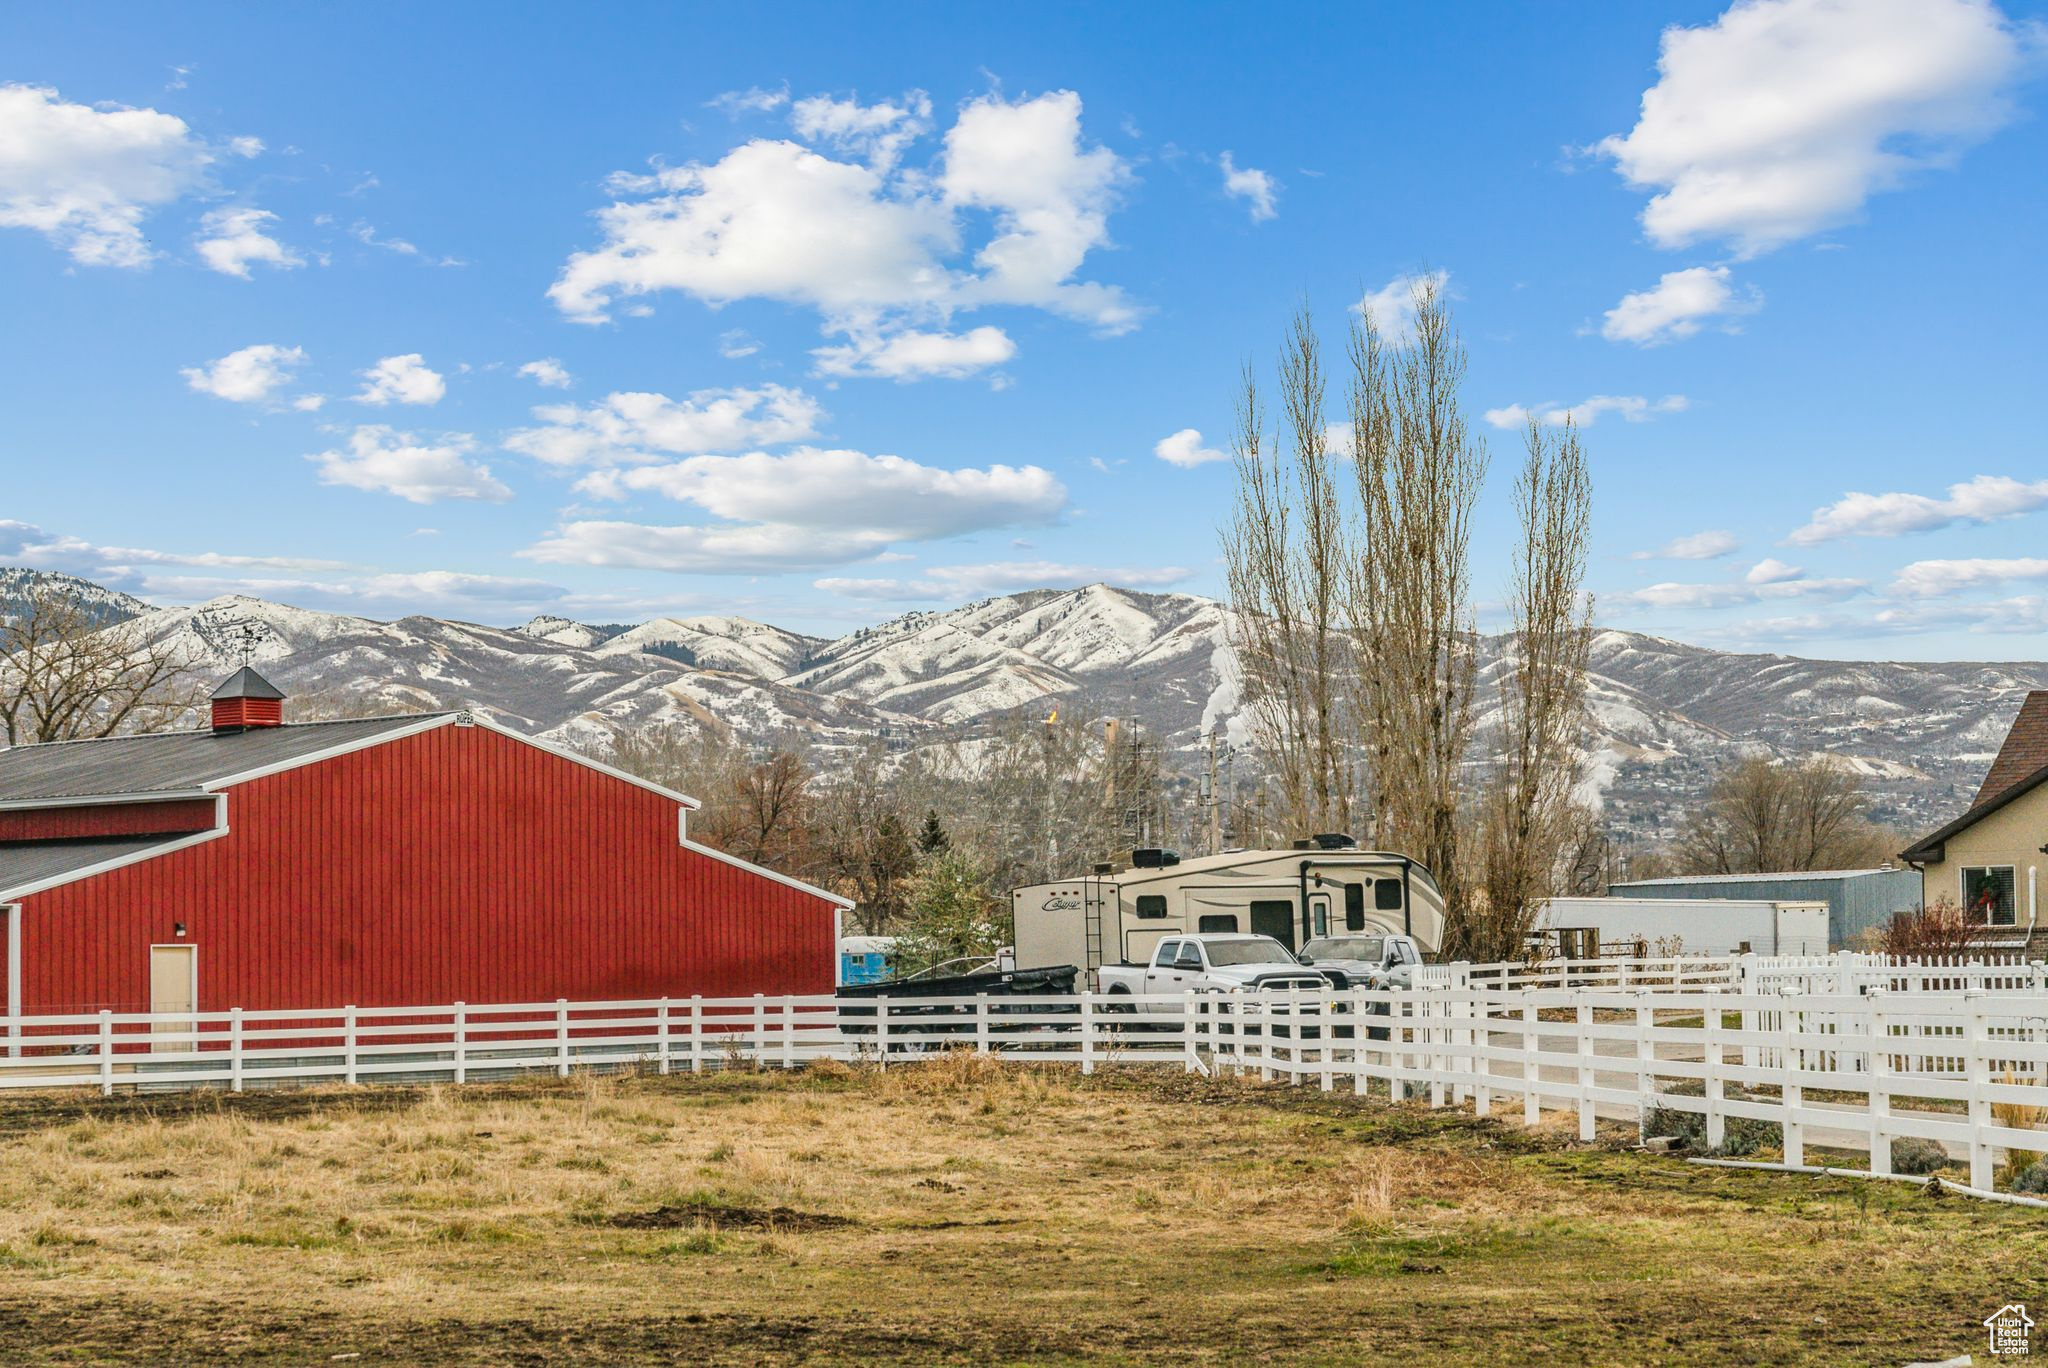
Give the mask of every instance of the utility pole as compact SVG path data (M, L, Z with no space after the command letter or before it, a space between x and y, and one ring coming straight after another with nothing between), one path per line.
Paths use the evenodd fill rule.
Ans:
M1223 854L1223 808L1217 801L1217 734L1224 727L1212 727L1208 733L1208 854Z

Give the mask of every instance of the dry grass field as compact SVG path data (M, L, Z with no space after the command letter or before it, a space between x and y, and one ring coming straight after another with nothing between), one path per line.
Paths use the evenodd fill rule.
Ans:
M892 1070L555 1080L519 1086L0 1101L0 1358L9 1363L1197 1363L1899 1363L1981 1349L1977 1322L2007 1301L2048 1302L2048 1221L2041 1212L1930 1197L1910 1186L1712 1171L1456 1113L1148 1070L1080 1076L966 1058Z

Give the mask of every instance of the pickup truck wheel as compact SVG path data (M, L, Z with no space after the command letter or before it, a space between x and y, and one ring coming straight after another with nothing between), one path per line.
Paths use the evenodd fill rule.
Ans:
M1111 989L1103 1006L1104 1011L1110 1013L1129 1014L1135 1012L1135 1003L1131 1001L1117 1002L1117 998L1129 999L1131 995L1128 989L1118 987Z

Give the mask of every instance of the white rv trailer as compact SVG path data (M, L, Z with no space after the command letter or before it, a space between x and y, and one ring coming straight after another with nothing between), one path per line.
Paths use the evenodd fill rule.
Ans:
M1824 955L1828 953L1828 905L1824 902L1723 899L1663 899L1616 897L1561 897L1547 900L1538 914L1533 935L1541 937L1544 951L1571 959L1634 954L1639 945L1651 954L1679 953L1721 955L1748 952L1764 955Z
M1145 963L1161 939L1185 934L1242 932L1270 935L1293 951L1314 937L1351 931L1411 935L1430 956L1442 945L1443 899L1429 871L1403 854L1314 845L1310 848L1243 850L1184 860L1163 851L1133 851L1131 866L1018 889L1012 893L1016 963L1029 966L1075 964L1090 973L1104 964Z

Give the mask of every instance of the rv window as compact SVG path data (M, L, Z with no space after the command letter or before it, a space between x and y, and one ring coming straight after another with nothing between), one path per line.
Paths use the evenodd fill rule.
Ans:
M1291 900L1255 900L1249 907L1251 928L1254 933L1269 936L1279 941L1291 951L1296 943L1295 927L1296 907Z
M2012 926L2016 924L2015 887L2015 871L2013 866L1992 866L1988 867L1965 867L1962 871L1963 904L1967 918L1972 923L1993 926Z
M1235 914L1208 914L1199 917L1197 931L1204 934L1235 933L1239 931L1238 919Z
M1360 931L1366 928L1365 911L1365 885L1361 883L1349 883L1344 886L1345 929L1351 931Z
M1325 900L1318 899L1313 906L1313 929L1312 934L1316 936L1325 936L1329 933L1328 918L1328 906Z
M1400 911L1403 905L1402 898L1402 886L1399 881L1390 879L1376 881L1374 890L1375 896L1375 908L1380 911Z
M1135 900L1136 916L1141 919L1163 919L1168 915L1167 900L1164 895L1140 895Z

